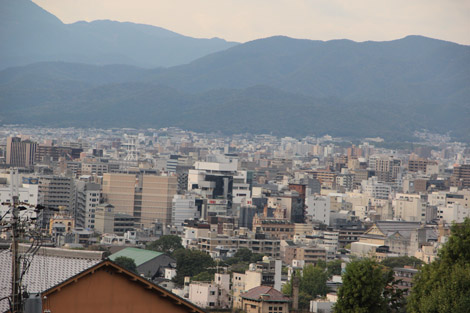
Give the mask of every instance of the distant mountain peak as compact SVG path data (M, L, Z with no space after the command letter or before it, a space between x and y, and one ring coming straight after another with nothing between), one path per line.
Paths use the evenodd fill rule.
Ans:
M428 38L410 36L405 39L383 42L356 42L344 40L322 41L299 40L285 37L273 37L251 42L208 55L185 65L151 70L122 65L98 66L68 63L42 63L0 71L0 116L9 116L9 121L16 123L43 124L60 121L60 126L129 127L147 127L178 126L197 131L221 131L229 133L249 132L296 136L330 134L337 136L367 137L378 136L390 139L409 139L414 130L425 128L437 133L452 131L454 137L468 141L470 129L470 107L467 102L470 95L470 48Z
M59 61L94 64L114 64L119 63L143 67L167 67L188 63L203 56L229 48L239 44L234 42L228 42L222 39L201 39L188 37L160 27L129 22L121 22L109 20L100 20L89 22L81 21L70 24L64 24L57 17L46 11L30 0L0 0L0 41L2 45L0 52L0 69L37 62L48 61Z
M49 12L45 10L30 0L0 0L0 25L5 24L12 21L21 22L28 22L32 23L45 22L50 23L63 24L61 20Z

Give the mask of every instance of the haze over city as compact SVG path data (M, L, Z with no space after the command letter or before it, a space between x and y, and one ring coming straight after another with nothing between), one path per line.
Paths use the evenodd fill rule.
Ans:
M328 313L405 313L468 312L470 295L470 1L337 1L278 1L256 0L144 1L0 0L0 312L57 312Z

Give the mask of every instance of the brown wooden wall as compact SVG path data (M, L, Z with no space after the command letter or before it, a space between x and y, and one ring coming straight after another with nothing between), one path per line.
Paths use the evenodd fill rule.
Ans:
M189 312L188 308L181 305L175 304L173 300L163 296L156 291L149 289L140 282L134 281L127 275L118 273L112 269L100 268L92 274L88 274L54 292L47 296L46 300L43 299L43 310L50 310L51 313L87 313L91 312L98 313L139 313L154 312L158 313L173 312Z

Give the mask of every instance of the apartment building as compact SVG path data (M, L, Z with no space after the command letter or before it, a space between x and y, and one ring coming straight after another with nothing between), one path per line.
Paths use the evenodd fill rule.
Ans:
M114 206L116 212L132 215L145 227L150 227L155 220L157 219L165 225L171 224L172 200L177 191L177 180L176 176L162 176L147 174L137 174L105 173L103 176L103 199Z
M27 167L32 166L35 162L35 155L37 147L36 143L29 140L24 140L19 137L8 137L6 147L6 164L12 167Z

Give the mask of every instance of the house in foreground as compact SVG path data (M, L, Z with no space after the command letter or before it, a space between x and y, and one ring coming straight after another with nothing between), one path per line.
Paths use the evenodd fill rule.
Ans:
M110 260L96 261L82 260L75 258L54 257L57 264L55 270L49 268L50 261L49 257L35 256L32 262L37 263L31 266L23 282L30 283L29 287L25 286L29 291L24 301L24 312L65 312L72 313L95 312L108 313L175 312L190 312L201 313L205 311L199 307L142 277L121 267ZM0 254L0 259L6 262L1 269L1 274L3 290L7 297L10 292L8 275L11 270L11 264L8 260L8 255L11 261L11 253L5 251ZM2 308L0 312L9 312L8 301L1 301ZM60 280L56 280L53 273L64 273ZM32 285L36 278L41 284L36 286ZM65 270L60 270L62 263ZM75 273L69 277L69 273Z

